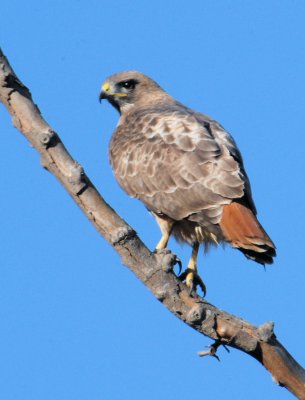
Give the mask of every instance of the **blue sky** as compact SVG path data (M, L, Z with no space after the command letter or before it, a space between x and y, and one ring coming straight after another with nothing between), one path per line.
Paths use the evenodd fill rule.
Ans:
M25 3L12 0L1 5L0 43L19 77L30 89L45 118L59 134L73 156L79 161L107 201L133 226L147 245L153 249L160 236L158 227L142 205L124 194L116 183L108 163L107 145L119 116L107 103L100 105L97 100L100 86L106 76L122 70L137 69L151 76L180 101L215 118L233 134L243 154L247 171L250 177L260 220L278 247L278 256L274 265L265 270L230 248L213 250L206 256L200 255L199 269L208 289L207 300L257 325L272 320L279 339L304 367L305 357L298 334L305 329L304 317L304 219L305 215L304 158L304 79L305 5L303 1L167 1L47 1L29 0ZM0 107L1 134L0 159L1 176L0 331L0 398L5 400L120 399L181 399L185 398L288 399L293 397L286 391L273 385L269 374L255 361L240 352L219 350L221 364L212 358L201 359L195 354L212 342L173 317L124 266L112 249L97 233L56 180L40 167L39 156L13 126L5 109ZM170 247L186 263L191 250L171 242Z

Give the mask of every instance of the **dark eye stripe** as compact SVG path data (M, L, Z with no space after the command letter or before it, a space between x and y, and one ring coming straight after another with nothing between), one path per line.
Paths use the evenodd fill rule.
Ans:
M119 82L119 86L123 87L127 89L134 89L134 88L138 82L134 79L130 79L125 81Z

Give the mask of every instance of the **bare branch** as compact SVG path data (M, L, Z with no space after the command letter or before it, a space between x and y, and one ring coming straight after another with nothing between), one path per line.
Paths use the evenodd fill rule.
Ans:
M190 296L186 287L176 276L173 272L173 267L176 261L175 257L172 253L153 254L138 237L135 231L123 220L116 213L103 199L85 173L83 169L70 155L57 134L44 120L37 106L33 103L31 93L19 80L10 66L6 58L0 49L0 99L11 114L14 124L40 153L42 165L58 179L100 233L114 248L121 257L123 262L151 291L173 314L197 331L211 338L215 341L209 350L199 354L216 356L217 348L221 345L227 345L245 352L259 361L272 375L275 382L285 387L299 399L305 399L305 371L293 358L277 339L273 330L273 323L267 323L258 327L252 325L245 321L219 309L197 296Z

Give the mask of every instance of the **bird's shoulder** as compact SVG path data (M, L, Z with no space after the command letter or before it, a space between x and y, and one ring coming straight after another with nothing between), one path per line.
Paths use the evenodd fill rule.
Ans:
M210 123L211 119L203 114L198 113L182 105L181 103L176 102L171 104L166 103L162 103L150 106L146 106L135 109L125 115L121 116L120 120L110 142L110 149L116 146L125 147L125 145L133 147L146 143L158 145L161 143L165 146L169 145L177 150L189 152L200 151L211 152L220 155L220 147L210 128Z

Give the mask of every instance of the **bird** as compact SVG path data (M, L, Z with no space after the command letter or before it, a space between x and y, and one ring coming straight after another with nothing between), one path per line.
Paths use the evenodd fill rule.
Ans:
M246 172L241 154L232 136L215 120L182 104L165 91L157 82L140 72L131 70L113 74L104 80L99 96L100 103L105 98L120 114L118 124L110 140L109 147L109 159L115 176L120 186L128 195L141 201L155 218L160 228L162 235L155 249L158 254L166 251L171 235L179 242L188 243L192 249L191 256L186 269L180 276L192 293L199 285L205 297L206 287L198 272L197 261L200 245L206 251L213 245L228 244L242 252L247 258L263 265L273 263L273 259L276 255L276 247L258 220L256 208L252 196L250 182Z

